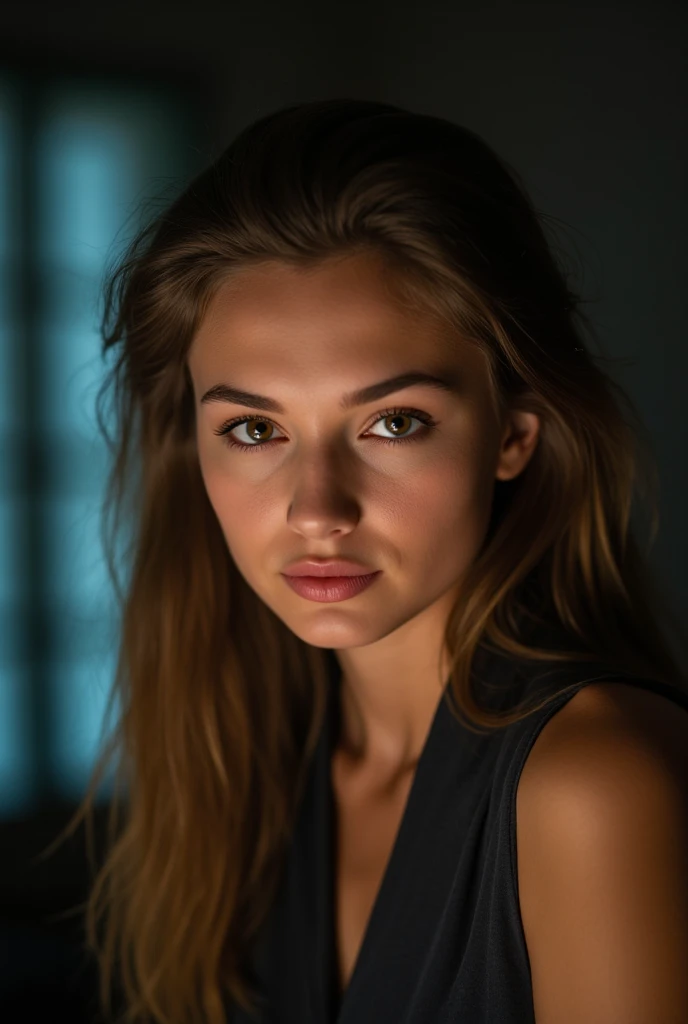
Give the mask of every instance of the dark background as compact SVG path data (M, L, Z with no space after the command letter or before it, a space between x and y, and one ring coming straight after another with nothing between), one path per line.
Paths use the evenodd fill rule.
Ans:
M605 353L623 360L614 373L639 407L655 447L661 481L660 530L651 558L683 623L688 616L685 524L688 520L686 384L686 103L688 68L685 60L688 10L683 3L510 3L506 2L340 3L170 3L124 0L116 4L35 3L24 0L0 8L0 75L8 69L30 88L53 75L132 81L179 92L188 108L178 127L188 174L201 169L247 122L288 103L340 96L375 98L455 120L478 132L524 176L537 207L562 223L560 244L575 269ZM39 794L31 806L0 821L0 1018L8 1024L56 1018L94 1022L95 972L82 961L80 919L48 920L86 899L88 882L82 832L39 867L29 863L66 822L73 805L52 787L49 766L42 762L41 684L44 670L40 556L29 552L25 563L30 595L25 650L35 714L34 731ZM37 471L27 426L26 473ZM31 316L30 285L22 308Z

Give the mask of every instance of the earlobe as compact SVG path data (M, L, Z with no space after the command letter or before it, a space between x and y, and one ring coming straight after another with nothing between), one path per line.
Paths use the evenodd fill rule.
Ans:
M540 419L536 414L519 410L515 410L510 413L504 432L501 449L495 473L496 480L510 480L516 478L526 467L536 449L539 438Z

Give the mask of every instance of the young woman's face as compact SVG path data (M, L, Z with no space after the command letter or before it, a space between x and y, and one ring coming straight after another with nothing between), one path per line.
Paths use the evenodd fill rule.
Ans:
M306 272L276 264L247 270L217 291L194 339L188 360L196 402L198 456L205 486L237 568L254 591L297 636L315 646L338 649L373 643L451 596L481 546L489 523L495 479L518 476L532 454L537 439L538 417L518 412L500 424L491 406L485 357L437 318L410 312L396 300L390 271L372 256L357 256ZM295 594L281 574L291 562L306 556L351 558L380 573L370 587L353 597L325 604ZM445 390L418 383L345 408L345 395L412 371L434 374L454 383ZM271 410L246 396L240 402L229 401L217 386L222 384L271 399ZM232 418L248 418L223 436L218 433ZM203 400L210 388L223 400Z

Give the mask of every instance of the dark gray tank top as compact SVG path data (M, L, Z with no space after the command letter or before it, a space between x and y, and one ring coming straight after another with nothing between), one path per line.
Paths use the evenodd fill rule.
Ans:
M529 752L544 725L580 689L594 681L616 680L649 689L688 709L688 694L661 682L610 670L596 661L565 665L517 661L481 647L474 660L472 684L477 700L491 709L503 709L574 683L576 687L518 723L483 736L470 731L453 717L445 688L424 745L398 831L350 981L340 1002L337 998L334 922L334 809L329 760L339 725L339 668L333 653L327 711L302 800L277 899L255 949L253 975L262 995L260 1015L252 1018L228 1006L230 1024L450 1024L534 1024L531 975L518 898L515 817L517 784ZM558 650L572 645L550 628L529 634L531 642Z

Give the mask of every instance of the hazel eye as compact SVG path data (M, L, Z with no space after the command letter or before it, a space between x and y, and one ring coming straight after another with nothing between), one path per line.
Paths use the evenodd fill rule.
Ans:
M264 443L268 443L273 440L272 433L274 432L275 426L271 421L262 417L253 417L236 423L232 430L238 429L240 427L245 427L247 435L257 444ZM240 441L239 443L246 443ZM255 445L248 445L252 447Z
M404 438L410 434L408 427L404 428L403 420L409 421L414 420L421 422L419 417L403 412L399 412L393 414L385 415L372 426L377 426L381 424L385 424L385 429L391 430L393 435L400 438ZM386 421L391 421L395 426L387 426Z
M423 440L437 424L430 415L420 410L400 408L392 408L381 411L363 436L370 436L379 444L400 445L407 441ZM230 421L222 425L215 433L222 437L223 441L229 448L246 452L263 449L270 449L274 444L287 439L271 436L276 426L272 421L264 417L244 416ZM396 425L386 428L392 431L392 438L371 434L371 429L386 420L392 421ZM246 426L246 432L253 443L240 440L232 436L233 431L242 426ZM415 420L422 424L421 429L410 432L404 428L404 420Z

